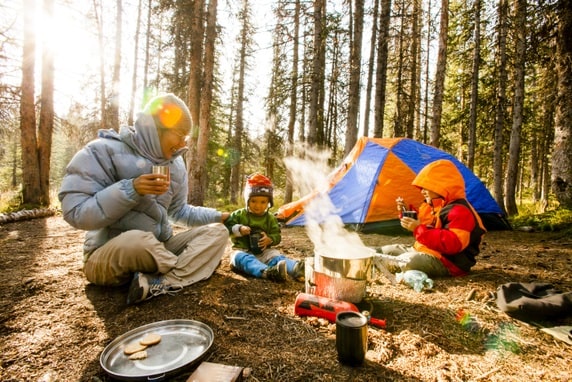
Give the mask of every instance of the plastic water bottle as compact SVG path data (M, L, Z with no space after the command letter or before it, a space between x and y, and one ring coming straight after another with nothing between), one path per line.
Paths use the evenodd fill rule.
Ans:
M420 292L425 289L433 289L433 280L429 278L427 274L421 271L417 270L408 270L404 272L396 273L396 281L402 283L406 284L413 288L416 292Z

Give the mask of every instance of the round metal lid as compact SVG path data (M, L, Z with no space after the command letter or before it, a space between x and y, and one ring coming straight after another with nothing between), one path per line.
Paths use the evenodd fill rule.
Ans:
M118 337L106 346L100 357L100 364L105 371L115 378L125 380L136 380L161 379L165 376L173 374L201 358L209 349L213 343L214 335L212 329L204 323L192 320L166 320L145 325L132 330ZM161 335L161 340L158 344L147 347L147 358L140 360L131 360L123 351L128 344L141 340L146 334L155 333Z

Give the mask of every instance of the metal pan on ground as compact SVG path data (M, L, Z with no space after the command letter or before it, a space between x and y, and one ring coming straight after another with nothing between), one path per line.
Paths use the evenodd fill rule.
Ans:
M198 363L210 348L214 339L214 333L210 327L201 322L192 320L166 320L145 325L132 330L118 337L106 346L100 357L100 363L105 372L116 379L128 381L140 381L147 380L159 381L180 373ZM125 347L132 343L137 342L147 335L153 333L161 335L161 341L157 344L147 347L147 357L140 360L131 360L124 352Z

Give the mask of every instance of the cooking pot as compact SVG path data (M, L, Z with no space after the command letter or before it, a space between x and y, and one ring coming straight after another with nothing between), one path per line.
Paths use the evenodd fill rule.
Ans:
M355 303L361 302L366 293L367 280L361 280L339 277L333 277L320 272L314 271L314 283L313 288L314 294L334 300L340 300Z
M315 270L323 273L329 276L345 278L357 280L370 280L372 275L372 257L376 254L374 250L366 247L356 249L356 253L351 253L343 256L318 253L315 260Z

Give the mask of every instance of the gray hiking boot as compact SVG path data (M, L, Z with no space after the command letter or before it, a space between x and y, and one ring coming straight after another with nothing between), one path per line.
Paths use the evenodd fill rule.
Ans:
M287 272L286 260L280 260L276 265L268 267L263 271L262 278L267 279L272 281L281 282L286 281L288 277Z
M127 305L137 304L138 303L156 296L164 294L174 294L183 288L172 288L164 284L163 277L144 274L140 272L136 272L133 277L128 293L127 300Z
M304 282L305 278L305 263L302 259L301 261L297 261L293 268L292 272L290 276L295 280L300 282Z

